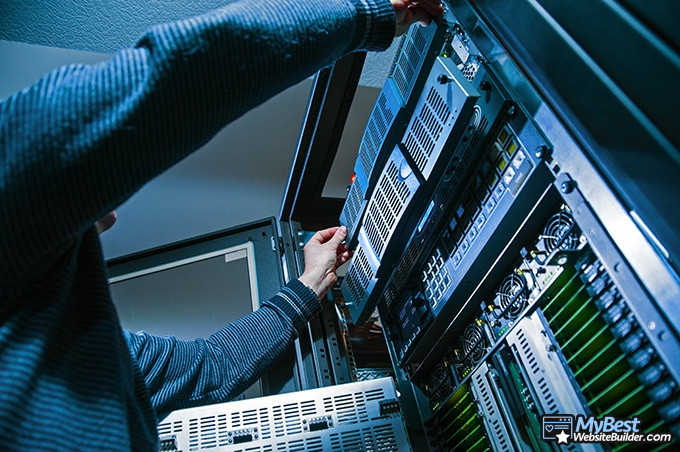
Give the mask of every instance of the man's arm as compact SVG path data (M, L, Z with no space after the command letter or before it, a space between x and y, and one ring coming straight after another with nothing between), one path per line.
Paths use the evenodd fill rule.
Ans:
M392 5L386 0L261 0L234 2L224 8L199 17L154 27L132 48L118 53L109 61L93 66L69 66L55 70L32 86L0 102L0 291L19 283L65 247L103 215L112 210L144 184L208 141L225 125L268 98L356 49L386 49L394 36L395 22Z
M144 333L125 333L129 349L141 372L151 396L152 405L159 416L177 409L206 404L226 401L241 393L270 368L290 345L298 333L320 309L320 300L337 279L336 269L349 259L350 255L342 242L346 235L346 228L333 227L316 233L305 247L305 271L299 280L293 280L273 298L264 302L260 309L230 324L205 340L181 341L171 337L157 337Z
M158 416L183 408L227 401L240 394L269 369L287 349L295 338L297 333L320 309L320 303L316 296L298 280L294 280L273 298L265 302L260 309L228 325L205 340L181 341L171 337L158 337L143 333L124 333L133 358L137 362L150 394L153 407ZM296 306L290 310L300 311L293 315L283 310L282 306Z

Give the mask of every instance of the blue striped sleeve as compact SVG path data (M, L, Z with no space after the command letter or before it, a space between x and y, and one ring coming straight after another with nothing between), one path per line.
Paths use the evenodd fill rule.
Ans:
M290 319L296 332L300 331L307 323L311 318L321 310L320 301L314 292L304 284L298 280L293 280L271 299L262 304L265 306L270 306L277 310L286 318Z
M259 378L276 362L292 343L297 333L321 308L319 300L313 292L297 280L293 280L271 299L263 303L260 309L228 325L205 340L181 341L171 337L157 337L144 332L125 334L132 357L137 363L151 397L152 404L157 414L167 413L177 409L227 401L240 394Z
M359 49L384 49L391 43L395 17L388 0L260 0L233 2L223 8L201 16L153 27L130 49L123 50L108 61L94 66L78 65L59 68L28 88L0 102L0 289L24 282L37 267L55 259L58 253L106 213L117 207L141 186L207 142L227 124L284 89L300 81L348 53Z

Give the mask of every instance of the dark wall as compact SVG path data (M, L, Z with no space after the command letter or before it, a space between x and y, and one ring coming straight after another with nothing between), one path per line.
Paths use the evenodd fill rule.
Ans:
M0 0L0 39L82 50L111 53L123 47L129 47L151 25L192 16L228 4L231 0L153 0L144 2L139 0L36 0L30 1Z

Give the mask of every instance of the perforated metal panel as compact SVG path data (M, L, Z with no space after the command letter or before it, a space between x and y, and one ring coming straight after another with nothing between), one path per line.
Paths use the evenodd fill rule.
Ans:
M375 276L368 262L368 259L365 250L363 246L359 246L356 251L354 258L343 281L348 289L351 297L351 303L363 299L368 289L370 283Z
M380 171L381 168L376 168L376 161L388 134L399 111L403 106L397 92L392 80L388 79L384 85L370 116L359 147L358 156L355 168L357 179L361 181L363 189L362 194L367 195L366 190L370 184L372 171Z
M370 249L366 235L363 229L358 233L358 244L352 260L344 277L340 287L353 319L356 319L364 310L364 305L366 301L371 294L376 284L377 280L376 274L379 267L379 263Z
M360 190L364 200L370 199L386 162L393 148L402 137L407 123L413 111L416 99L420 94L432 64L438 53L444 38L444 28L433 22L428 28L416 24L409 31L403 41L390 75L385 82L372 111L359 146L357 159L354 168L356 179L360 183L354 190ZM344 206L353 212L344 212L340 222L348 227L347 242L352 249L356 244L356 234L362 223L366 205L362 203L357 213L357 200L348 198L346 203L353 203L353 206Z
M544 325L538 313L534 312L530 317L524 317L509 334L506 339L522 366L526 369L526 373L534 388L537 399L545 414L570 413L576 415L585 413L576 391L553 345L543 332L548 329L548 325Z
M455 140L465 129L473 114L473 106L478 96L477 90L465 79L449 58L437 58L429 75L425 89L419 100L415 110L416 114L412 118L407 128L403 141L405 147L418 169L426 180L430 177L432 169L446 142L451 139Z
M422 250L426 243L422 241L417 241L412 243L398 264L394 273L394 277L391 280L385 291L384 297L387 309L391 310L393 305L402 289L404 284L408 281L408 276Z
M420 183L397 146L390 157L379 179L374 193L367 205L366 217L363 224L363 228L366 232L368 243L372 251L378 259L382 259L386 246L390 239L398 222L404 214L409 204L415 195Z
M510 451L515 449L514 443L507 428L497 401L488 380L489 374L489 369L487 363L482 363L479 367L473 374L470 381L470 387L482 409L484 422L488 435L489 440L497 451Z
M425 288L425 296L433 309L442 299L451 285L452 281L451 275L452 273L452 267L447 259L445 261L441 248L435 248L421 272L421 280Z
M444 183L440 183L434 198L439 200L442 205L446 205L452 200L459 177L459 173L470 164L470 159L474 156L489 123L482 113L476 104L468 128L468 139L460 142L453 154L458 158L456 166L450 166L447 172ZM406 251L397 265L393 275L386 288L383 297L388 311L392 309L394 303L412 271L422 252L431 243L421 239L411 241ZM422 231L422 237L427 236L432 227L431 222L426 222ZM447 289L450 282L446 282ZM437 301L432 304L436 307Z
M362 181L358 178L356 178L350 187L343 209L340 216L340 223L346 226L348 231L346 239L350 246L350 248L353 248L357 232L366 203L363 194L364 190L362 186Z
M414 233L421 233L430 227L430 217L440 215L440 210L434 207L448 201L451 195L450 178L440 184L440 180L451 166L455 154L458 169L469 151L468 143L475 128L467 128L472 119L475 126L480 118L475 112L475 103L479 96L475 88L466 81L452 62L447 59L437 58L427 78L425 88L418 100L416 109L407 129L404 141L395 147L381 172L374 189L367 201L361 227L366 239L364 252L373 254L378 265L374 274L377 279L375 293L369 291L351 290L361 286L353 273L345 284L351 303L354 307L350 309L355 322L360 322L375 306L389 281L394 281L384 299L391 305L400 288L396 287L405 282L414 264L419 258L425 243L421 240L410 240ZM395 267L399 275L395 278L388 275Z
M176 411L159 425L159 434L164 450L185 451L211 450L234 451L397 451L411 451L399 410L394 408L397 397L391 378L378 379L273 396Z
M405 140L405 144L412 156L419 170L423 172L427 162L431 156L437 141L441 135L450 113L449 107L438 91L437 86L430 86L425 101L421 104L420 109Z
M472 59L471 59L460 67L461 71L465 78L471 82L473 81L480 67L479 63L476 58Z
M438 25L434 20L429 26L423 27L417 24L411 27L405 37L399 54L390 76L394 81L399 93L406 105L414 89L415 81L420 71L427 56L426 51L432 42L436 38Z
M392 69L391 74L385 82L372 111L359 146L357 158L354 169L364 199L369 199L375 187L376 182L393 147L402 136L415 105L415 101L420 94L432 64L444 39L444 28L434 23L425 28L415 24L405 37Z

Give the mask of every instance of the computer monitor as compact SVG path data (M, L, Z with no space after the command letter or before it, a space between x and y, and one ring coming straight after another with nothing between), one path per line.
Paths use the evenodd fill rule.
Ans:
M253 244L248 242L239 245L166 263L110 278L111 295L118 311L122 327L131 331L144 331L159 336L171 335L182 340L205 338L225 325L238 319L259 308L259 301Z
M113 259L108 262L109 281L112 299L117 309L122 327L133 332L144 331L155 336L173 336L183 341L209 337L213 333L259 308L261 302L274 295L284 283L274 218L260 221L134 254ZM299 389L294 348L290 348L265 376L242 396L247 398L293 391Z

